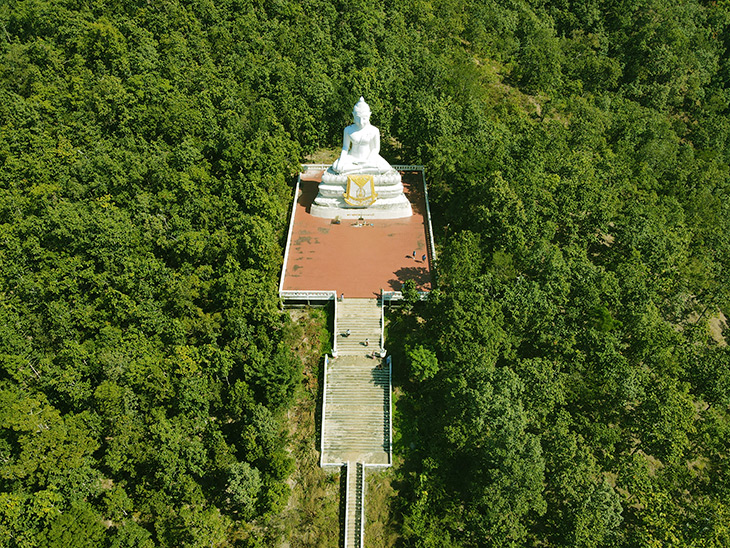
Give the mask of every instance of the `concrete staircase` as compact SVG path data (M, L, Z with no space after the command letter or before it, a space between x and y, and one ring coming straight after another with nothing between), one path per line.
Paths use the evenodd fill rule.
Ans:
M389 464L390 410L389 370L384 366L380 369L377 368L381 361L363 356L341 356L329 361L326 386L323 437L323 463L337 464L349 461L355 461L385 465Z
M345 548L361 548L363 539L362 539L364 492L364 468L363 463L359 462L353 466L353 462L348 462L347 505L347 529L345 532Z
M366 466L390 466L391 426L390 402L391 372L385 359L371 356L371 352L379 350L384 343L381 339L382 308L379 299L343 299L337 305L338 357L327 360L322 431L322 447L321 464L326 467L338 467L346 463L347 474L344 531L344 548L359 548L363 546L362 531L365 499L364 486L364 470ZM349 329L350 334L346 337L342 335Z
M338 303L337 318L338 333L334 335L338 337L338 355L365 355L381 347L381 305L378 299L372 299L344 299ZM349 329L351 334L347 337L342 335ZM365 343L367 339L369 343L366 348Z

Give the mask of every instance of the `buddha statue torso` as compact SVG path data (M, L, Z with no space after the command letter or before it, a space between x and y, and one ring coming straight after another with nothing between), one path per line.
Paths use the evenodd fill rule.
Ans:
M390 164L379 155L380 147L380 134L378 129L369 123L370 111L369 107L362 97L353 110L353 117L355 123L345 128L343 136L343 143L340 157L333 163L332 168L336 173L384 173L392 170Z

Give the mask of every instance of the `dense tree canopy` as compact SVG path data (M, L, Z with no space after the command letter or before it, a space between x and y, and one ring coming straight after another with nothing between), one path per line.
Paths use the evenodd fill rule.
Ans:
M730 366L719 320L730 304L730 286L722 272L728 266L730 125L727 42L730 4L652 1L637 3L519 3L464 8L463 45L447 44L451 34L444 33L443 52L455 47L472 55L464 67L468 80L442 71L427 108L415 116L426 126L402 142L411 154L419 154L429 167L438 225L443 226L438 291L419 313L427 326L405 336L408 350L401 358L410 364L403 419L417 423L403 449L411 469L412 496L403 504L405 544L416 546L726 546L730 498L725 477L728 417L727 378ZM409 312L395 323L410 325Z
M0 449L0 544L12 546L218 546L256 543L250 524L283 508L292 464L284 448L282 417L302 376L275 296L293 174L306 153L336 145L358 95L370 102L389 158L426 164L440 248L438 290L427 305L414 304L395 323L424 322L404 336L395 361L410 367L402 382L410 442L403 445L402 542L408 546L725 546L730 544L730 493L726 467L730 436L730 359L719 325L730 304L730 132L730 3L692 0L593 1L339 0L93 1L9 0L0 4Z
M277 20L239 6L173 2L96 4L81 8L74 2L12 2L0 6L2 61L0 65L0 263L0 333L2 449L0 544L23 546L49 545L120 546L209 546L227 542L233 521L278 511L287 499L285 480L291 470L276 413L290 404L300 369L286 343L275 292L290 190L287 184L309 139L291 138L310 122L282 95L295 87L279 78L293 67L292 60L273 68L261 57L277 31L260 31Z

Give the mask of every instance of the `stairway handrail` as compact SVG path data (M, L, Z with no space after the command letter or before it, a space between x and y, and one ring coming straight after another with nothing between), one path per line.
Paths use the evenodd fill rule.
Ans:
M327 388L329 372L328 370L329 366L329 356L325 354L325 359L323 380L321 426L320 453L320 468L340 467L346 464L345 462L325 462L325 436L326 420Z
M435 273L436 271L434 267L437 259L432 227L430 207L428 195L428 192L425 175L425 170L421 170L423 185L425 202L427 217L427 223L431 256L433 264L431 266L431 270Z
M336 292L335 291L334 300L334 304L333 311L334 309L333 315L334 313L333 322L333 348L332 353L335 358L338 356L337 344L338 338L337 333L338 335L338 322L337 318L338 314L338 301Z
M360 548L364 548L364 530L365 516L364 512L365 504L365 467L363 463L358 463L361 469L360 486L360 491L361 495L360 500L360 540L359 542Z
M393 414L392 409L392 354L386 358L388 365L388 377L389 381L388 386L388 392L389 414L388 419L389 429L388 452L388 460L389 466L392 465L393 432L392 421Z
M383 294L383 290L381 287L380 308L380 326L381 330L380 337L380 348L385 348L384 325L384 309Z
M320 467L325 467L324 458L325 423L326 403L327 374L329 358L327 354L324 355L324 363L322 399L322 413L321 426L320 449Z
M350 485L351 467L351 463L349 460L346 464L346 478L345 501L345 521L344 525L345 535L344 542L345 548L351 548L348 546L349 516L349 491Z

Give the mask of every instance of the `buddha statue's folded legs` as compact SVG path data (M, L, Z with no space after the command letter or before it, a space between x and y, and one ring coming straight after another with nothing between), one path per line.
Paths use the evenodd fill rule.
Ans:
M376 174L385 173L393 169L389 163L377 153L364 160L358 160L347 156L343 158L339 158L333 163L332 168L336 173L341 174L361 173L362 174Z

